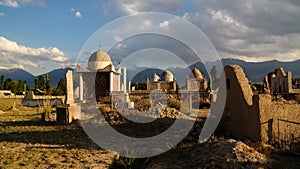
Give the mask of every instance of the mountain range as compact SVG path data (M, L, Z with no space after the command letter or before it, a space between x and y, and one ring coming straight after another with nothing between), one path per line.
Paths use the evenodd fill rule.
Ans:
M268 73L273 72L278 68L282 67L285 71L285 72L290 71L292 72L293 77L297 77L300 78L300 60L289 62L281 62L276 60L261 62L247 62L242 60L234 59L222 59L221 63L225 66L226 65L234 64L238 65L242 67L248 79L253 82L260 83L262 82L263 77L267 75ZM162 71L163 70L157 69L149 69L141 68L142 71L136 70L130 70L133 72L140 72L132 77L131 74L135 74L129 71L128 74L128 79L133 79L132 82L139 82L144 81L148 78L151 79L155 72L157 75L161 75ZM194 64L187 68L170 68L169 70L176 76L184 77L185 78L188 73L194 68L192 67L197 67L202 73L205 77L209 78L209 72L207 72L203 63L199 62ZM210 63L207 64L214 65L214 62ZM222 70L217 70L220 71Z
M290 70L293 74L293 77L300 77L300 60L289 62L282 62L274 60L270 61L260 62L248 62L236 59L222 59L223 65L234 64L240 65L243 69L249 80L253 82L262 82L262 78L269 73L282 66L286 72ZM137 67L136 66L135 70L128 70L127 75L127 79L132 81L132 83L138 82L142 82L147 80L147 78L151 79L155 73L160 76L163 70L157 69L153 69ZM33 89L34 85L34 79L38 76L35 76L28 72L22 69L0 69L0 75L4 75L5 79L10 78L13 80L19 80L26 81ZM184 83L183 80L193 67L197 67L204 75L204 76L208 77L208 73L205 68L204 63L199 62L193 65L188 68L172 68L168 69L176 76L174 77L178 76L185 77L178 83ZM56 69L47 73L43 74L46 78L47 74L50 77L52 86L56 87L59 80L61 79L65 79L65 73L69 70L73 70L75 77L76 74L73 68L68 67L64 68Z
M16 80L26 81L28 85L32 88L34 87L34 80L35 80L37 76L35 76L28 72L22 69L17 68L15 69L0 69L0 76L3 75L4 75L5 79L9 79L7 78L18 81ZM68 67L66 68L56 69L47 73L43 74L42 74L45 78L47 75L49 76L51 80L50 81L52 86L56 87L60 79L65 79L65 75L68 70L70 70L74 71L74 69Z

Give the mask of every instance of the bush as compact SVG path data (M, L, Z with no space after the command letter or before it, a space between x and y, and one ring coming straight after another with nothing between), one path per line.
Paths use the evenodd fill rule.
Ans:
M169 98L167 102L167 106L171 108L176 108L174 109L180 110L181 103L179 99L178 101L176 98Z
M140 111L147 111L151 106L150 99L145 97L143 98L136 103L138 104L135 104L135 109L138 109Z

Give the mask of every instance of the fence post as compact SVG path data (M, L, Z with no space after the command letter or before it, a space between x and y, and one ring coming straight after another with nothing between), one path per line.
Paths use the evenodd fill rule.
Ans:
M280 123L279 125L280 121L280 118L278 118L278 140L279 148L281 148L280 139Z

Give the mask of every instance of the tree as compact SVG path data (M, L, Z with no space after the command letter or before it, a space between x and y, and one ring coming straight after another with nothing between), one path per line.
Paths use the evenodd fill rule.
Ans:
M147 90L147 82L143 82L137 83L137 82L131 85L134 86L135 86L135 90Z
M52 87L50 82L50 78L47 74L45 85L45 88L47 95L52 95L53 91L53 87Z
M53 95L60 96L65 95L66 88L66 84L64 79L60 79L56 88L53 93Z
M5 80L4 75L1 75L0 80L0 89L1 89L5 88L3 87L4 83L4 78Z
M45 82L46 84L45 79L43 75L38 76L34 81L35 87L35 89L40 89L38 90L44 91L45 87L46 87L45 84Z
M25 80L24 82L23 80L25 92L30 90L30 87Z
M10 90L12 86L12 80L9 78L5 80L3 87L5 90Z

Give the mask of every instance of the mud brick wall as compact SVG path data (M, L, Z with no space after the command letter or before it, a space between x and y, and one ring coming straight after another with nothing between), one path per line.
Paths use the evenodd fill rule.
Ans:
M281 99L276 101L272 101L271 95L259 95L259 102L259 107L261 127L261 137L262 141L270 143L278 142L280 140L281 143L291 143L292 141L296 141L300 142L300 105L294 101L288 101ZM279 126L278 124L279 121Z

